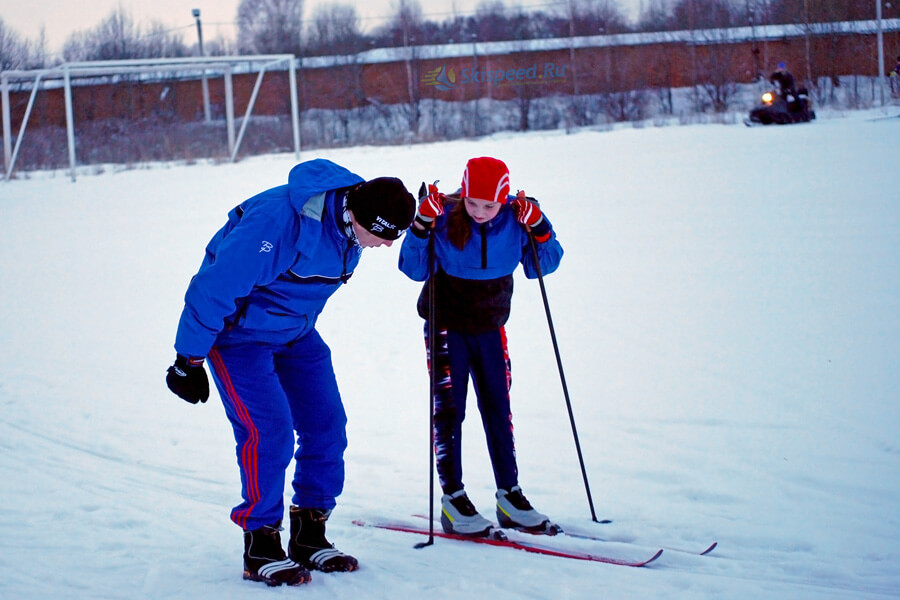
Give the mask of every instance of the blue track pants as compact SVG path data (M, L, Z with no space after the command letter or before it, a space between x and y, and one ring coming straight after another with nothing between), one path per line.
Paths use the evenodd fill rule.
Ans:
M231 511L231 519L242 528L250 530L280 522L284 513L285 473L293 456L295 462L292 503L303 508L332 509L343 487L344 477L343 453L347 446L346 429L347 420L335 378L330 350L317 332L313 331L292 345L244 344L214 347L208 357L213 377L234 431L237 459L240 470L243 501Z

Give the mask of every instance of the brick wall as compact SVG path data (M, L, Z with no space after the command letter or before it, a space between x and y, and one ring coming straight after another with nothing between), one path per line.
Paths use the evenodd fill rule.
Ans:
M552 95L597 94L649 88L684 87L697 83L730 81L740 83L752 82L757 72L768 74L780 60L786 62L798 81L806 80L806 38L787 35L765 41L754 40L711 43L665 41L582 47L491 51L502 44L470 45L472 53L444 58L414 58L410 60L386 60L324 66L303 66L297 71L301 108L346 109L374 102L384 104L406 103L413 97L457 101L486 97L501 100ZM108 118L195 120L203 115L200 80L172 80L86 85L82 82L73 88L73 106L75 123ZM827 34L811 36L809 48L812 79L854 74L872 76L878 73L875 33ZM254 109L256 115L288 114L290 110L287 72L267 72ZM29 126L65 125L65 112L62 88L38 92ZM236 117L243 114L258 75L237 73L233 78ZM224 82L221 76L208 79L214 117L224 116ZM900 51L900 26L884 34L885 59L889 70ZM30 94L26 91L10 93L13 124L20 123Z

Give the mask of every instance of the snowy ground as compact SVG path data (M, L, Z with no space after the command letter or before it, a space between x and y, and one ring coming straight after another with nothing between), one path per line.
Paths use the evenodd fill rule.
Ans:
M427 379L420 321L413 309L419 287L396 270L397 248L368 250L353 280L331 300L319 328L332 347L350 422L346 488L329 525L330 538L363 563L357 574L316 575L308 587L271 589L241 580L241 533L227 518L240 493L231 431L215 395L207 405L191 406L168 393L164 381L185 286L202 258L203 247L231 207L256 191L284 182L294 156L257 157L235 165L166 166L82 176L73 184L63 172L0 185L0 598L27 598L410 598L659 598L874 599L900 597L900 250L900 180L897 157L900 122L873 112L849 114L804 125L748 129L739 124L512 135L424 146L346 149L319 153L365 176L397 175L415 189L422 180L440 179L448 190L456 185L466 158L490 153L509 162L513 184L541 200L566 250L563 265L545 281L598 517L614 519L610 526L591 523L538 285L518 278L509 333L513 365L513 400L522 485L536 506L560 522L607 537L594 551L633 558L668 548L652 567L635 569L560 559L449 541L416 551L416 536L355 527L353 518L405 518L428 509ZM466 423L466 483L475 504L490 516L493 484L475 412ZM720 547L707 558L677 551L701 549L716 539Z

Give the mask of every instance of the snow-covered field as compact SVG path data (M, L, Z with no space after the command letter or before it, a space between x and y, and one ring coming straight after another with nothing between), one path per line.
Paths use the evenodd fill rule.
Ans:
M597 515L614 523L592 524L537 281L518 280L509 332L513 368L513 403L522 487L535 505L565 526L591 531L611 541L592 547L596 553L639 558L660 547L668 549L651 567L636 570L448 541L417 551L413 535L356 527L353 519L405 519L428 510L428 402L422 324L413 307L420 287L396 270L398 248L368 250L351 282L332 299L318 326L331 347L350 420L346 487L329 524L329 537L363 564L357 574L317 574L307 587L274 589L241 580L241 532L227 518L240 496L232 433L217 398L193 407L171 394L163 383L186 284L202 259L203 248L230 208L253 193L285 181L294 155L253 158L234 165L161 166L78 177L38 174L0 186L0 598L355 598L629 599L642 598L878 599L900 597L900 341L900 118L873 120L874 112L835 116L807 125L748 129L739 124L512 135L411 147L356 148L305 154L333 159L366 177L397 175L414 191L422 180L441 179L444 189L456 188L466 158L488 154L509 162L513 185L540 199L566 251L560 270L545 280ZM494 489L475 408L466 423L465 477L472 500L490 517ZM716 539L720 547L706 558L678 550L698 551Z

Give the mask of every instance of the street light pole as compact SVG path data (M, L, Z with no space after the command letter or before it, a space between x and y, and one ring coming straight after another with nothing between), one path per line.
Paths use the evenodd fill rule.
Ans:
M882 0L875 0L876 4L877 32L879 85L881 104L883 108L886 102L885 93L885 72L884 59L883 38L882 15Z
M210 100L208 83L205 68L202 73L202 89L204 108L204 113L206 122L211 122L211 117ZM198 37L198 46L199 54L202 58L205 56L203 48L202 26L200 18L201 12L199 8L192 9L192 14L195 18L196 22Z

